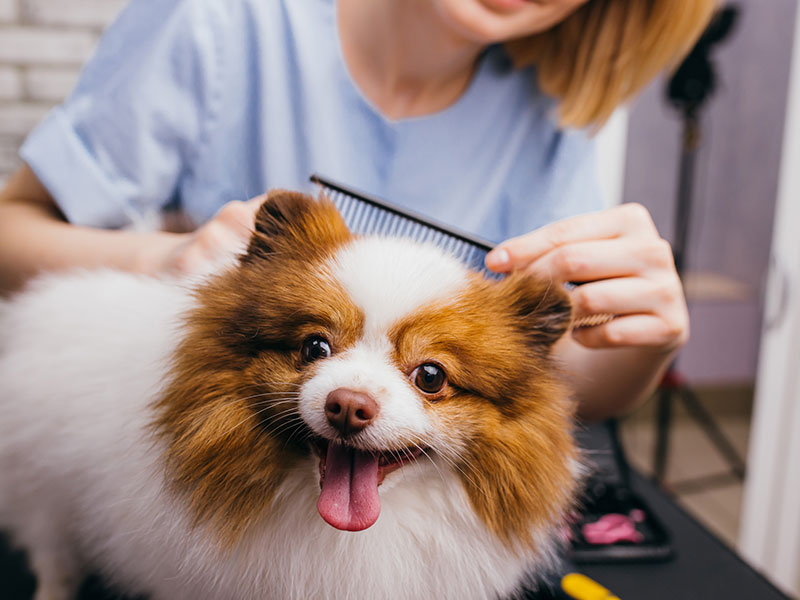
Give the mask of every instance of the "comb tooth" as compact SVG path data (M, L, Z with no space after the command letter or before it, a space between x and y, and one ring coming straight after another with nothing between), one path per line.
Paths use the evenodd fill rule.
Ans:
M417 239L421 242L426 241L430 234L430 228L423 224L419 224L419 229L417 235Z
M352 219L352 214L355 209L357 205L351 198L342 195L338 195L338 202L341 210L343 214L347 215L347 219Z
M365 205L365 208L362 214L360 229L361 233L366 234L372 233L373 223L376 210L375 208L371 206Z
M385 222L382 228L381 235L386 236L391 236L393 230L396 226L397 216L392 214L387 214Z
M343 214L346 207L346 203L343 200L339 195L325 190L325 193L329 200L335 205L339 212Z
M475 249L470 247L466 247L464 253L464 262L474 268L478 269L480 268L479 261L479 253L475 251Z
M363 227L363 233L369 235L374 234L376 229L377 213L379 212L373 209L368 211L365 215L365 219Z
M355 201L350 200L345 204L346 210L346 222L349 228L353 228L359 205Z
M396 215L392 220L390 228L390 235L396 236L399 229L402 223L402 218Z
M448 236L444 238L443 244L444 248L452 255L457 258L460 258L460 245L457 239Z
M391 214L387 212L378 210L376 213L377 218L376 221L376 225L375 234L380 235L384 235L391 217Z
M346 197L341 194L333 192L335 193L330 193L330 197L336 206L340 207L347 207L350 199Z
M461 256L461 261L470 266L474 266L474 252L471 251L471 249L462 249Z
M365 234L370 234L370 231L374 217L374 209L370 206L365 205L363 210L361 214L361 218L359 228L360 233Z
M363 233L362 223L363 223L365 213L367 212L367 205L364 203L357 203L356 208L353 219L353 224L352 228L354 232L359 234Z
M375 210L373 207L365 205L364 209L362 212L361 219L360 232L364 234L368 234L372 232L371 231L374 219Z
M458 245L458 255L463 262L469 264L469 260L472 254L472 249L468 246L462 243Z
M386 230L388 220L390 219L390 214L386 211L377 211L378 217L376 228L376 233L381 234Z
M452 250L455 255L463 258L465 250L463 244L460 240L454 239L450 239L450 246Z
M333 200L348 227L349 227L352 221L352 214L355 203L349 198L337 193L332 195Z
M419 228L420 230L419 224L415 222L411 222L408 231L407 236L411 239L416 241L419 237Z
M424 227L423 230L422 234L419 241L423 243L428 243L430 240L433 234L433 230L432 229L428 227Z
M353 203L348 208L346 216L345 221L348 227L351 231L355 231L355 223L357 215L357 211L358 207L357 204Z
M389 219L390 213L382 210L375 210L375 235L383 235L383 233L386 229L386 223Z
M469 263L473 259L474 253L474 249L469 246L465 244L461 244L459 250L459 254L465 262Z
M481 270L483 266L482 261L481 253L476 249L472 248L470 252L467 253L467 264L471 265L475 269Z
M434 243L445 252L453 256L452 239L448 236L442 233L441 233L434 238Z

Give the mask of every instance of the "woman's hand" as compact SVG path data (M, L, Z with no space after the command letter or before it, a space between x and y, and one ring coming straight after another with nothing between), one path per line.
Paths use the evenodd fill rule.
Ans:
M138 270L147 274L202 275L223 269L233 264L238 256L246 251L249 240L253 230L256 212L265 199L263 195L247 201L232 201L225 204L212 219L191 233L177 234L161 234L157 242L143 248L140 257Z
M580 344L592 348L645 347L669 353L685 343L689 335L688 313L681 283L676 271L670 244L660 237L646 208L638 204L624 204L598 213L582 215L556 222L525 235L505 241L487 256L486 263L490 269L501 272L524 269L551 278L560 285L568 281L580 284L571 291L576 319L592 315L611 314L615 319L596 326L575 328L572 334Z

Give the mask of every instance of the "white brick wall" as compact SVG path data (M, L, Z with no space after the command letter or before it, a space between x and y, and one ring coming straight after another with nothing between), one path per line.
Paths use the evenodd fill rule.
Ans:
M18 149L25 137L51 107L64 99L75 84L80 68L92 51L102 31L117 15L128 0L0 0L0 187L19 166Z
M90 53L95 45L95 33L88 31L70 31L53 28L17 27L0 27L0 64L17 64L21 65L42 64L81 64Z
M101 29L114 18L125 3L125 0L23 0L23 15L32 23L44 25L88 27L95 27Z
M0 104L0 131L4 135L23 137L44 117L50 108L50 104L26 102L21 102L17 103L6 103Z
M6 136L4 137L0 137L0 172L10 173L18 167L20 162L17 153L17 148L20 142L19 138Z
M0 0L0 23L17 21L19 13L19 7L18 0Z
M61 101L70 93L78 78L79 68L61 67L32 67L26 70L24 78L24 88L28 98L34 101L57 102Z
M22 76L19 69L13 66L0 66L0 101L5 100L16 101L22 99L23 89Z

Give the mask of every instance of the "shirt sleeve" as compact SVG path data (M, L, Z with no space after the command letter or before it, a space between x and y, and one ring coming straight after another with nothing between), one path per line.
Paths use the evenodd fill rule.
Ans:
M172 199L182 172L189 167L204 143L204 130L214 111L214 87L218 74L216 39L202 0L132 0L116 22L106 31L94 55L85 68L75 89L64 104L52 110L42 123L38 125L23 144L20 154L51 194L69 221L76 224L111 228L134 224L149 217Z

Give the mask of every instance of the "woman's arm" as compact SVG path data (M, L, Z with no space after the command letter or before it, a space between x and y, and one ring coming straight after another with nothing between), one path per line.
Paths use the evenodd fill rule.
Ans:
M232 202L225 205L215 218L196 231L191 233L109 231L72 225L66 221L48 192L29 167L25 166L16 173L0 193L0 295L4 295L20 287L37 273L76 267L107 267L148 274L167 273L197 273L230 258L245 245L251 231L255 212L264 197L245 202Z
M588 349L570 336L566 336L556 344L554 352L565 366L570 380L574 383L578 402L578 417L585 422L594 422L615 416L620 416L648 398L656 388L676 352L666 352L645 348Z
M503 243L487 257L487 265L497 271L525 269L550 278L559 286L567 282L580 283L571 292L576 317L608 314L616 316L613 320L597 326L573 329L571 337L561 341L556 350L575 384L582 417L593 420L621 413L649 395L679 348L687 341L689 332L688 313L681 283L676 271L670 246L659 235L646 208L636 204L625 204L608 210L566 219Z
M145 271L145 255L150 251L157 253L162 246L168 246L175 242L170 234L107 231L71 225L67 223L48 192L26 165L16 173L0 193L0 289L4 294L19 287L27 280L39 272L76 267L112 267L130 271Z

